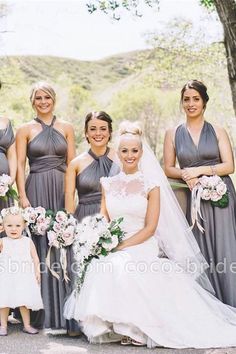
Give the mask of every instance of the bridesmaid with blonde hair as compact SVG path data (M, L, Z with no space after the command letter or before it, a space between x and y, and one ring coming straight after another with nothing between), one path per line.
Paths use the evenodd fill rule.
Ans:
M28 206L36 207L39 206L56 211L64 207L64 178L66 169L69 162L75 157L75 144L74 131L71 124L63 120L56 118L54 111L56 100L56 94L52 86L45 82L38 82L33 86L30 97L31 102L36 114L35 118L18 129L16 136L17 157L18 161L17 182L20 200L20 205L24 208ZM66 292L65 285L62 280L59 281L51 275L46 266L45 262L48 249L47 237L32 236L40 259L42 267L43 265L41 287L45 310L45 319L43 324L43 315L37 316L34 325L38 327L54 328L58 329L66 327L66 322L62 314L62 308ZM54 248L51 258L51 262L59 263L60 258L59 251ZM26 159L28 159L29 165L29 174L25 182ZM61 269L59 271L60 279L63 279Z

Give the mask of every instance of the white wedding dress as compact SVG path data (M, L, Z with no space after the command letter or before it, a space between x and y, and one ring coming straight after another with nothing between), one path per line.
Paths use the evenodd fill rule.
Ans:
M93 260L87 273L80 293L73 292L65 304L64 314L67 319L75 318L81 326L82 330L92 343L101 343L121 340L122 335L126 335L151 347L160 346L175 348L196 348L225 347L236 346L236 310L226 306L205 290L195 281L192 275L184 272L175 262L159 257L158 239L153 236L143 243ZM145 180L141 172L129 175L122 172L113 177L102 178L101 182L104 188L108 213L111 219L123 216L124 220L122 227L126 232L126 239L144 227L148 192L156 185Z

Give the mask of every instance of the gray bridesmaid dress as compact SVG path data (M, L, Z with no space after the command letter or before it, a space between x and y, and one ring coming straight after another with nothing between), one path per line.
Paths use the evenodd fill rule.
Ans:
M47 125L38 118L34 119L42 126L42 130L33 140L28 143L27 150L27 156L29 161L30 171L26 181L26 194L32 206L35 207L39 206L56 211L64 207L64 176L66 168L67 146L67 142L64 136L57 130L53 126L56 119L54 115L51 125ZM36 311L31 314L31 321L34 326L40 328L44 327L57 329L66 328L66 321L63 316L63 305L67 293L70 292L69 285L63 281L63 275L61 271L61 267L57 267L56 270L60 276L60 281L52 276L45 263L47 252L49 247L47 237L34 235L32 238L35 244L41 264L41 291L45 310ZM51 263L59 264L60 256L59 251L53 247L51 254Z
M12 126L10 121L5 129L0 129L0 175L5 174L9 175L10 173L9 166L6 154L8 149L14 142L15 141ZM11 206L13 202L10 198L6 201L0 199L0 211L4 208Z
M105 154L101 156L96 156L90 149L88 153L94 160L80 173L76 177L76 187L79 199L79 203L75 211L74 215L77 220L80 221L86 216L93 215L100 212L101 198L102 195L101 192L100 178L103 177L117 174L119 171L119 167L107 156L109 152L109 148L107 148ZM70 320L67 328L71 331L76 331L76 325L79 326L75 320ZM72 289L74 286L74 281L75 277L71 271L69 275L72 282Z
M93 159L92 163L88 166L80 173L76 176L76 187L79 199L79 203L75 211L74 215L79 221L85 217L91 215L93 215L100 212L101 198L101 191L100 178L105 177L116 174L119 172L119 167L107 156L109 152L109 148L107 148L105 154L101 156L97 156L89 149L88 153Z
M203 220L199 221L206 231L203 233L194 225L193 232L203 254L210 266L208 270L208 275L218 298L223 302L236 308L236 194L234 186L229 176L225 176L221 178L226 183L229 194L229 205L225 208L213 207L209 201L201 200L201 211ZM175 145L176 153L180 168L203 166L209 166L221 163L217 137L213 127L209 122L204 122L199 141L198 146L195 145L189 132L184 124L178 126L175 136ZM187 219L191 225L191 194L188 190L187 197Z
M10 120L6 128L2 129L0 129L0 175L5 174L10 174L9 166L6 154L8 149L14 142L15 141L12 126ZM0 200L0 211L4 208L10 207L10 206L14 205L14 201L10 198L9 197L6 201L1 199ZM1 232L0 234L0 238L5 236L5 232Z

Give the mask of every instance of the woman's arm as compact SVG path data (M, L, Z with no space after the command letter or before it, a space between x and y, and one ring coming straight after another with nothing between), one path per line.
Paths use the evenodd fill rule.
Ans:
M10 174L10 176L12 180L12 184L14 183L16 178L17 164L16 150L16 146L15 141L8 149L6 154L9 166Z
M164 158L164 170L167 177L178 179L182 179L182 171L181 169L176 167L176 154L174 144L173 142L174 140L175 129L171 129L166 132L164 142L164 150L163 154Z
M0 240L0 252L2 252L3 248L3 243L1 239ZM4 231L2 230L4 229L1 230L0 228L0 232Z
M19 193L20 203L21 207L24 208L30 206L30 203L26 195L25 186L25 171L26 157L26 153L28 138L28 127L24 126L20 128L19 128L16 134L16 145L17 165L17 169L16 180L18 192Z
M35 273L36 279L39 284L40 284L41 275L40 272L40 264L37 252L34 244L32 240L30 240L30 248L31 256L33 261Z
M145 220L145 224L144 228L126 240L122 241L117 247L116 250L121 250L125 248L137 245L142 243L148 239L154 234L157 227L159 218L160 210L160 189L159 187L155 187L149 192L148 199L148 203L146 215Z
M203 166L188 168L184 169L183 178L186 180L203 175L211 176L215 174L219 176L222 176L230 174L234 172L234 162L232 149L230 141L227 133L224 128L214 127L218 138L218 143L220 154L221 160L222 162L213 166Z
M105 217L109 222L110 220L106 207L105 192L103 186L102 188L102 195L101 202L100 213L105 216Z
M78 167L78 163L77 159L73 159L69 164L66 171L65 178L65 208L68 212L73 214L75 210L75 195L76 181L76 177L79 171Z
M75 158L76 154L75 143L75 137L74 130L73 126L69 123L66 123L66 131L65 133L68 146L67 155L67 165L69 165L70 161L71 161Z

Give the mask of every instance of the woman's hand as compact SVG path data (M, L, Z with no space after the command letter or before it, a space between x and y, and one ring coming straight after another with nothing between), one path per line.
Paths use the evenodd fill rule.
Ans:
M21 207L21 208L25 209L24 208L28 207L32 206L31 205L27 197L20 197L19 202L19 203Z
M123 250L126 246L125 247L125 242L123 241L120 243L119 244L114 250L114 251L118 251Z
M198 167L191 167L189 168L185 168L181 170L181 175L182 179L186 182L189 180L196 178L199 176L199 171Z
M39 270L38 269L35 273L36 279L38 284L40 285L41 283L41 275Z
M192 190L198 182L198 178L193 178L191 179L186 181L186 183L191 191L192 191Z

